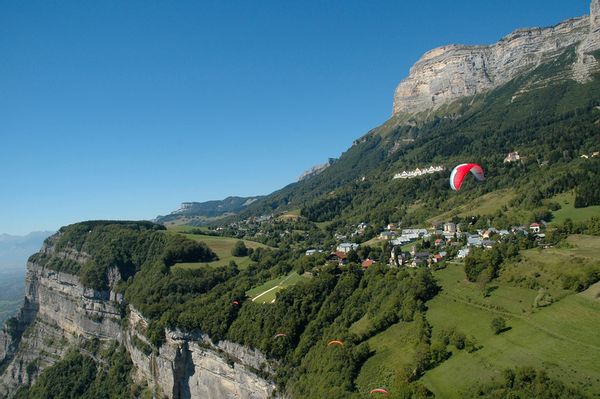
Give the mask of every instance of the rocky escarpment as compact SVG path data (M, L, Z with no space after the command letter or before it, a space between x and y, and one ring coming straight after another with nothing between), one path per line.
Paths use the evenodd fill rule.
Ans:
M592 0L590 16L572 19L548 28L521 29L512 33L493 45L487 46L473 46L451 45L440 47L428 52L411 68L409 76L399 84L395 92L393 114L415 113L430 109L435 109L458 98L470 96L490 90L508 82L517 76L557 57L570 47L575 45L578 56L573 66L570 78L580 81L586 81L594 71L598 69L598 62L590 53L600 48L600 0Z
M271 372L267 359L260 353L230 342L212 343L209 338L200 334L194 335L168 330L166 343L157 349L148 344L144 334L148 322L132 307L126 306L121 295L112 291L97 291L84 287L77 276L49 269L34 257L28 264L25 301L18 317L12 320L0 333L0 397L11 397L20 386L33 383L42 371L62 358L70 347L80 347L94 338L104 342L120 341L127 349L134 364L134 381L152 389L156 397L179 398L203 397L208 398L271 398L276 386L267 377ZM86 254L73 251L55 252L53 247L45 245L39 253L80 261L86 258Z
M146 382L157 393L161 393L174 398L240 398L257 399L271 397L275 388L272 382L257 375L269 375L273 372L265 356L258 352L228 341L222 341L215 345L206 335L198 333L194 334L177 331L167 331L165 344L157 351L149 352L150 345L142 333L148 326L147 322L135 309L131 309L129 320L130 325L126 338L126 346L136 367L136 381Z

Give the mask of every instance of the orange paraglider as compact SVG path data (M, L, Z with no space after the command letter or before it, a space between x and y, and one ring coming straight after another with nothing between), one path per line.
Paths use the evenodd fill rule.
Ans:
M339 340L332 340L330 341L329 341L327 345L329 346L333 345L344 346L344 345L343 341Z
M370 395L371 394L379 393L384 395L385 396L389 396L389 392L387 390L383 389L374 389L370 391Z
M287 337L287 334L283 333L278 333L273 337L276 338L283 337Z

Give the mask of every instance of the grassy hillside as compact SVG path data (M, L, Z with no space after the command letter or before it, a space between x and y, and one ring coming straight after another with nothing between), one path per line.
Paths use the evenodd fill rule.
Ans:
M557 203L560 205L560 209L553 212L553 217L552 222L558 224L562 223L568 219L570 219L575 222L579 222L591 219L593 217L600 217L600 205L586 207L584 208L575 208L574 204L575 202L575 194L572 192L568 192L557 195L550 200Z
M474 353L454 350L451 358L423 376L423 382L440 397L462 397L464 391L478 381L499 377L502 370L516 365L543 368L556 378L580 388L591 395L600 395L600 336L596 333L600 328L600 299L592 292L597 292L598 285L580 294L570 292L556 302L546 307L533 307L540 290L517 286L503 278L496 282L489 297L484 298L477 284L467 282L460 264L452 264L446 269L435 273L443 291L430 302L427 317L433 327L433 336L445 329L455 329L475 338L482 348ZM562 262L555 257L594 259L598 268L600 256L600 237L573 237L570 241L574 247L570 249L541 251L533 250L524 254L523 267L529 264L528 259L534 258L542 265L566 268L578 268L576 264ZM496 336L490 327L491 320L499 315L506 318L510 329ZM545 270L551 274L554 270Z

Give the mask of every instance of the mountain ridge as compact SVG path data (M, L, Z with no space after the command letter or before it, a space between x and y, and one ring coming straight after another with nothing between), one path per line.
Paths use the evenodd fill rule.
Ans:
M598 62L588 54L600 48L600 32L598 28L598 18L600 18L600 5L598 0L593 0L590 6L590 15L567 20L546 28L517 29L494 44L473 46L451 44L433 49L425 53L410 70L410 74L396 88L394 96L393 114L414 113L434 109L460 98L486 92L503 84L559 54L571 45L578 44L579 58L574 64L572 78L578 81L585 81L590 78L592 71L598 69Z

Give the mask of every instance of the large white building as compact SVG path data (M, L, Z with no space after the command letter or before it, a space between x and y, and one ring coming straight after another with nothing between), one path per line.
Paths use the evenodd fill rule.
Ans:
M359 244L353 243L342 243L337 246L336 250L339 252L347 253L351 251L352 250L356 250L359 246Z

